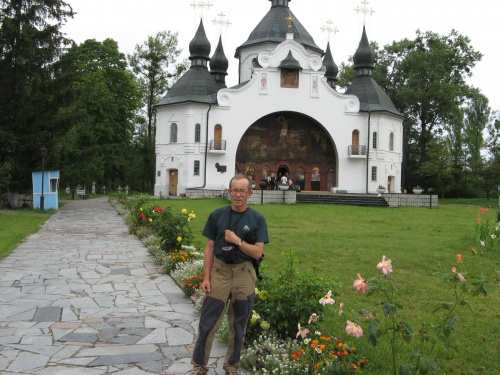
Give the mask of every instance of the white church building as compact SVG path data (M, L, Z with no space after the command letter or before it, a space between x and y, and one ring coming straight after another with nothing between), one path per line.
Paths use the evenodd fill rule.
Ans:
M156 132L156 178L154 196L189 195L193 191L220 191L226 188L235 173L245 174L255 180L257 189L261 180L285 174L304 191L320 191L358 193L375 193L380 184L390 193L401 193L403 117L371 75L375 67L375 59L364 28L353 59L357 76L344 94L335 90L338 70L328 45L325 51L318 47L310 35L289 8L289 0L271 0L271 8L243 44L238 47L235 54L239 65L239 85L227 88L225 82L228 66L221 40L212 55L202 22L189 46L191 67L173 86L155 108L157 113Z

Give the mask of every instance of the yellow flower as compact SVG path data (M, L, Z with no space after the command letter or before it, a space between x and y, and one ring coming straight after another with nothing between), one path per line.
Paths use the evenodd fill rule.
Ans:
M268 294L267 291L261 291L259 294L259 298L262 300L266 300L268 298Z
M267 330L270 328L270 324L266 321L262 321L260 325L262 329Z
M190 212L189 217L191 219L195 218L195 216L192 212L191 214Z
M143 211L143 208L140 208L140 211Z
M149 222L153 222L153 219L151 218L150 217Z
M182 211L182 214L186 214L187 212L187 210L186 209L182 209L181 213Z
M258 295L259 295L259 291L257 287L255 287L255 294Z
M182 241L182 237L178 236L180 237L177 237L177 241L180 242Z

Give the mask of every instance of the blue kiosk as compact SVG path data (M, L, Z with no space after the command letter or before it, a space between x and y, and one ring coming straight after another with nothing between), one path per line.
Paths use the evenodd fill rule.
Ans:
M33 186L33 206L35 209L39 209L41 205L40 204L42 197L44 202L44 209L58 209L58 190L60 175L60 171L46 171L42 172L32 172ZM42 190L42 184L43 186L43 193Z

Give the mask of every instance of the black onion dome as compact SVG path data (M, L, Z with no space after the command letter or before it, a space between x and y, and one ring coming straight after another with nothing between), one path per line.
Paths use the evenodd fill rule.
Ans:
M330 45L328 41L327 47L323 61L323 65L326 69L325 77L329 80L335 80L337 79L338 71L338 67L334 61L330 48Z
M278 68L295 69L302 69L301 65L300 65L299 61L294 58L292 53L290 50L287 56L284 60L282 60Z
M229 65L227 57L226 57L223 49L222 40L220 36L219 41L217 47L212 56L210 60L210 68L211 72L222 73L227 73L228 65Z
M369 67L375 67L375 62L376 62L374 53L370 47L368 39L366 33L365 27L363 27L362 37L359 44L358 48L355 53L353 57L353 61L356 68Z
M294 35L294 40L302 45L307 49L323 54L323 51L315 43L312 37L291 11L288 6L289 0L271 0L272 4L271 8L257 26L251 33L247 41L236 49L235 57L238 58L240 55L240 50L245 47L267 43L271 43L280 44L286 40L286 34L291 31ZM289 23L286 19L290 16L293 18L292 27L288 27Z
M194 38L192 40L189 45L190 57L188 58L192 61L198 58L203 58L208 60L211 48L211 44L206 36L202 20L200 20L199 26Z

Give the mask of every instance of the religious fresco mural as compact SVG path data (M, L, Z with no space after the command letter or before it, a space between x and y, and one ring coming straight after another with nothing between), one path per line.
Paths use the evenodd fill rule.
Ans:
M258 179L264 179L271 173L278 173L279 166L285 162L291 177L304 181L308 180L319 181L318 176L336 167L336 150L328 134L317 122L310 118L294 112L287 111L270 114L260 119L247 129L239 144L236 156L236 164L248 174L248 167L252 168L251 175ZM316 168L317 175L312 176L313 168ZM306 189L312 187L308 185Z

